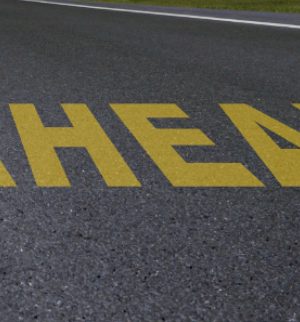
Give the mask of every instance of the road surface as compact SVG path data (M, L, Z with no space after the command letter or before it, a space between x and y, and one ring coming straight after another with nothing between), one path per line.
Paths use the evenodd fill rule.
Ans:
M0 188L0 239L1 243L0 288L0 322L25 321L57 322L62 321L136 321L295 322L300 320L299 249L300 207L299 187L282 187L220 107L220 103L245 103L295 129L300 129L300 113L290 103L300 103L300 31L280 28L102 11L0 0L0 102L1 160L18 186L14 188ZM108 188L85 149L58 149L57 153L71 183L69 188L42 188L36 184L9 106L13 103L33 103L46 127L70 127L70 122L61 107L60 103L83 103L88 106L141 184L140 188ZM185 160L196 162L241 162L266 186L260 188L218 187L174 188L112 109L110 103L175 103L189 116L189 120L153 120L157 127L200 128L216 145L212 147L178 148ZM282 147L290 147L286 141L274 137Z

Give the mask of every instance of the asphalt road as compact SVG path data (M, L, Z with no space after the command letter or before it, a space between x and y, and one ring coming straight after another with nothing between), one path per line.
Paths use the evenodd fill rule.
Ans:
M300 112L291 106L291 102L300 102L300 31L295 30L108 12L16 2L12 0L0 0L0 143L1 159L17 183L17 188L1 188L0 193L0 322L31 321L51 322L72 321L136 321L275 322L297 322L300 318L299 254L300 208L299 188L282 188L219 107L219 103L246 103L296 129L300 128ZM86 103L142 184L142 188L108 188L85 151L81 149L60 149L58 153L72 184L72 188L41 188L36 186L9 108L8 103L34 103L45 126L70 126L69 122L59 103ZM189 160L201 162L242 162L265 184L265 188L173 188L111 109L108 103L155 103L177 103L191 117L190 121L156 121L158 126L199 127L216 143L215 147L181 149L182 155Z

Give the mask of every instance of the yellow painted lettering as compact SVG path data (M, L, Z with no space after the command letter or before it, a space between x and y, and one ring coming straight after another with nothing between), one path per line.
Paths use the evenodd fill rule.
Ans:
M155 128L148 119L151 118L189 118L178 106L171 104L112 104L111 107L127 127L167 178L173 186L180 187L260 187L264 185L248 170L241 163L187 163L176 151L173 146L212 146L215 144L199 129L163 129Z
M259 111L251 106L244 104L221 104L221 107L224 111L258 155L282 186L289 187L300 187L300 132ZM298 148L292 149L281 148L266 132L264 128L268 129L296 146ZM295 104L294 106L300 109L300 104Z
M0 161L0 187L15 187L16 185L15 181L13 179L7 170L2 161Z
M72 127L44 127L33 104L11 104L10 108L30 164L35 179L38 186L43 187L69 187L70 183L54 148L75 147L85 148L88 152L107 185L111 187L136 187L141 185L93 115L85 104L62 104L63 109L72 124Z

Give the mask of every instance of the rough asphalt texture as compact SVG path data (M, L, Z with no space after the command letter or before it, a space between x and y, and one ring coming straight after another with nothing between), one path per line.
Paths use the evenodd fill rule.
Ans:
M13 0L0 0L0 104L1 158L19 185L17 189L0 189L0 239L1 243L0 288L0 322L122 321L268 322L295 322L300 320L299 252L300 210L300 189L282 189L219 107L218 103L241 102L250 104L296 129L300 129L300 113L289 104L300 100L300 31L291 30L97 11L17 2ZM59 155L73 185L72 189L43 189L36 187L8 106L12 102L27 102L35 104L46 126L69 126L69 122L58 105L63 102L86 102L143 184L141 189L113 189L107 188L85 151L78 149L60 149ZM111 102L157 102L176 103L192 117L190 121L156 121L157 126L193 126L201 128L217 145L211 148L179 149L183 156L192 161L242 162L268 186L262 189L173 189L109 107Z

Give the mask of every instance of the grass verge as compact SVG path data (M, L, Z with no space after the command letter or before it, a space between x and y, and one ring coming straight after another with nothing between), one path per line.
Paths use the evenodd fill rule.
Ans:
M118 3L124 3L145 4L150 5L173 6L191 7L198 8L226 9L237 10L249 10L260 11L281 12L300 13L300 0L98 0L103 2ZM96 2L97 0L92 0Z

